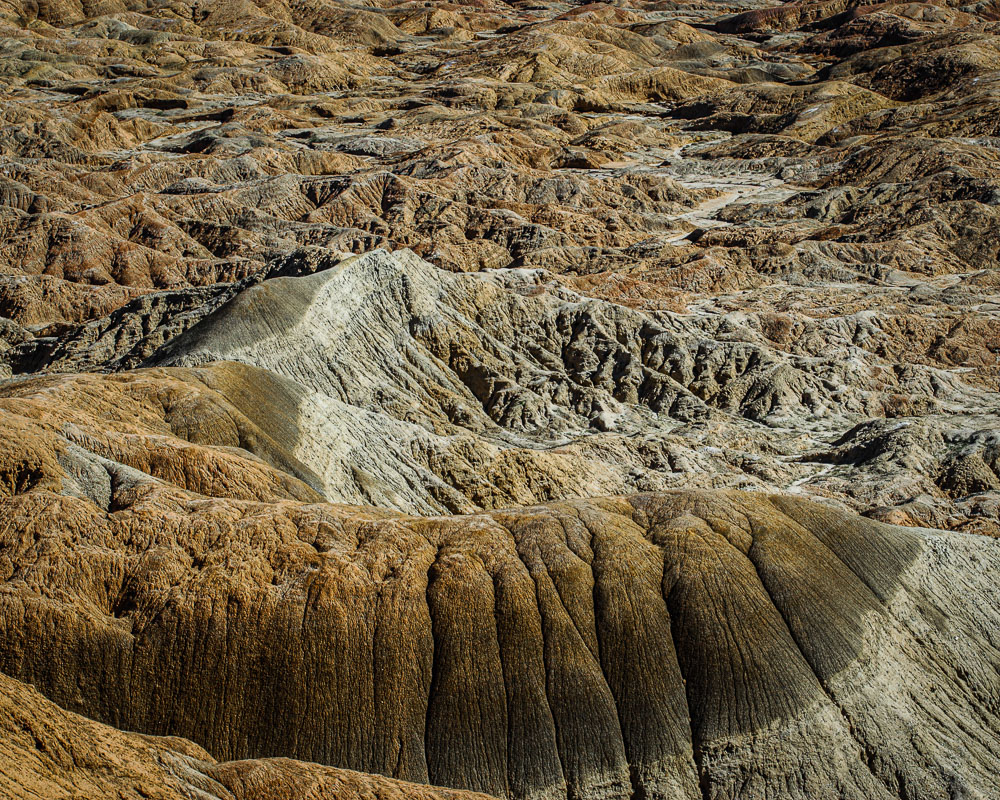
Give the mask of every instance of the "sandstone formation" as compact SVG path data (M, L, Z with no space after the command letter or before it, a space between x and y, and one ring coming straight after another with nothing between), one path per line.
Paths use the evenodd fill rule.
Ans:
M732 0L604 3L293 0L7 0L0 12L0 794L17 798L366 799L503 800L992 800L1000 771L1000 226L1000 7L996 3Z

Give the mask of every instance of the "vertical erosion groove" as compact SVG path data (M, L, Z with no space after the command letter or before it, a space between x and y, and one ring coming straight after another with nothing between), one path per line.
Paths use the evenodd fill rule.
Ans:
M436 554L436 548L423 543L414 557L404 560L385 578L379 593L379 606L375 611L376 627L373 640L373 671L376 690L373 759L374 770L402 779L426 783L428 779L424 748L424 742L434 646L426 588L428 563Z
M658 547L645 538L645 532L624 516L615 516L613 525L599 524L597 519L588 520L593 553L595 613L603 671L616 703L621 733L629 766L633 796L644 797L674 796L691 797L696 791L696 778L690 749L691 731L685 689L672 636L670 617L661 588L664 574L663 555Z
M829 689L828 680L856 658L862 645L861 619L867 613L882 613L882 608L870 590L824 545L790 520L780 533L766 524L752 525L753 542L746 556L757 573L760 584L785 624L803 659L812 669L819 687L842 719L848 737L854 745L859 763L872 779L873 787L894 792L894 787L886 778L876 773L871 762L869 745L860 738L847 711ZM836 593L815 591L815 576L827 572L842 589Z
M519 525L517 535L525 543L519 554L535 582L538 610L541 620L547 678L547 689L567 790L570 797L587 798L617 797L629 794L629 778L614 701L594 654L596 641L588 646L580 629L569 609L574 608L589 619L590 636L594 636L591 569L566 547L563 527L559 519L547 514L534 516Z
M507 794L506 719L506 698L494 619L493 583L480 556L467 542L457 541L442 550L430 572L427 594L435 641L434 673L425 734L429 777L432 783L502 796Z
M556 744L556 732L547 696L543 633L538 608L535 585L516 549L517 541L513 531L502 527L504 544L494 577L494 599L495 621L507 700L507 773L510 792L513 797L533 796L558 798L565 796L566 786Z

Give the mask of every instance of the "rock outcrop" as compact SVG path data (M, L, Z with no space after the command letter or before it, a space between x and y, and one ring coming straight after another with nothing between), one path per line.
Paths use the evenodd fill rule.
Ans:
M249 448L265 440L284 468L331 501L370 504L411 513L466 512L563 498L686 487L787 488L816 494L875 515L904 505L923 524L988 530L998 496L995 395L939 367L915 365L896 371L883 343L865 350L852 344L867 337L884 343L898 324L865 311L836 324L790 323L790 317L643 311L585 295L537 269L451 274L405 251L376 251L359 257L321 256L283 263L279 274L199 296L146 295L111 317L96 321L49 353L53 369L114 368L122 379L61 381L58 389L67 405L82 386L143 387L149 399L172 387L197 409L184 412L187 439ZM215 432L214 423L236 403L244 416L240 432ZM194 370L129 374L121 365L183 365ZM979 458L975 480L954 479L954 462ZM151 428L179 429L175 411L158 411ZM73 423L99 438L94 405ZM37 339L13 346L21 358L39 358ZM118 427L123 419L114 411L98 413L99 426ZM271 426L278 430L252 437L241 432ZM29 382L15 391L26 398Z
M593 494L708 486L794 490L872 515L961 530L1000 534L988 433L997 426L997 178L992 11L926 5L813 3L767 8L727 6L536 7L286 4L212 6L5 5L3 67L12 99L0 111L0 372L116 371L214 356L277 370L319 403L310 415L341 424L306 426L320 443L302 458L329 498L416 511L465 511ZM289 290L267 313L274 324L301 328L295 341L274 349L198 339ZM886 451L856 462L831 455L857 428L911 420L921 456L896 436L878 437ZM323 329L344 293L356 293L378 338L348 325L332 348ZM408 343L419 363L392 375L387 342ZM973 479L953 476L967 453L982 461ZM321 286L327 308L300 295L301 286Z

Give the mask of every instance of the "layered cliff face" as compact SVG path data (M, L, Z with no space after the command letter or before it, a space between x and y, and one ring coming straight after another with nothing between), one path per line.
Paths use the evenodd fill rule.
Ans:
M0 7L0 794L11 797L466 800L815 800L991 800L1000 771L1000 478L997 21L995 4L805 2L569 4L408 2L11 2Z

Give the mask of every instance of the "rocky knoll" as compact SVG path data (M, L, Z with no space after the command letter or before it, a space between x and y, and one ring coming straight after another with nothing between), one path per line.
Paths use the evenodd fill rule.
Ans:
M137 433L124 431L90 443L69 419L59 425L40 400L7 401L17 428L5 430L0 608L0 668L67 708L121 729L190 738L223 761L286 756L367 772L514 797L769 797L872 798L989 797L998 766L1000 659L994 573L1000 557L992 538L889 526L792 497L732 492L680 492L582 500L472 515L424 518L292 498L310 490L244 448L188 444L164 432L176 455L143 472L128 463L148 451ZM229 787L252 767L214 767L199 771ZM218 478L193 491L186 470L201 453L197 474ZM185 399L169 391L158 402L179 412ZM234 459L245 488L221 471ZM58 379L41 379L38 391L59 390Z

